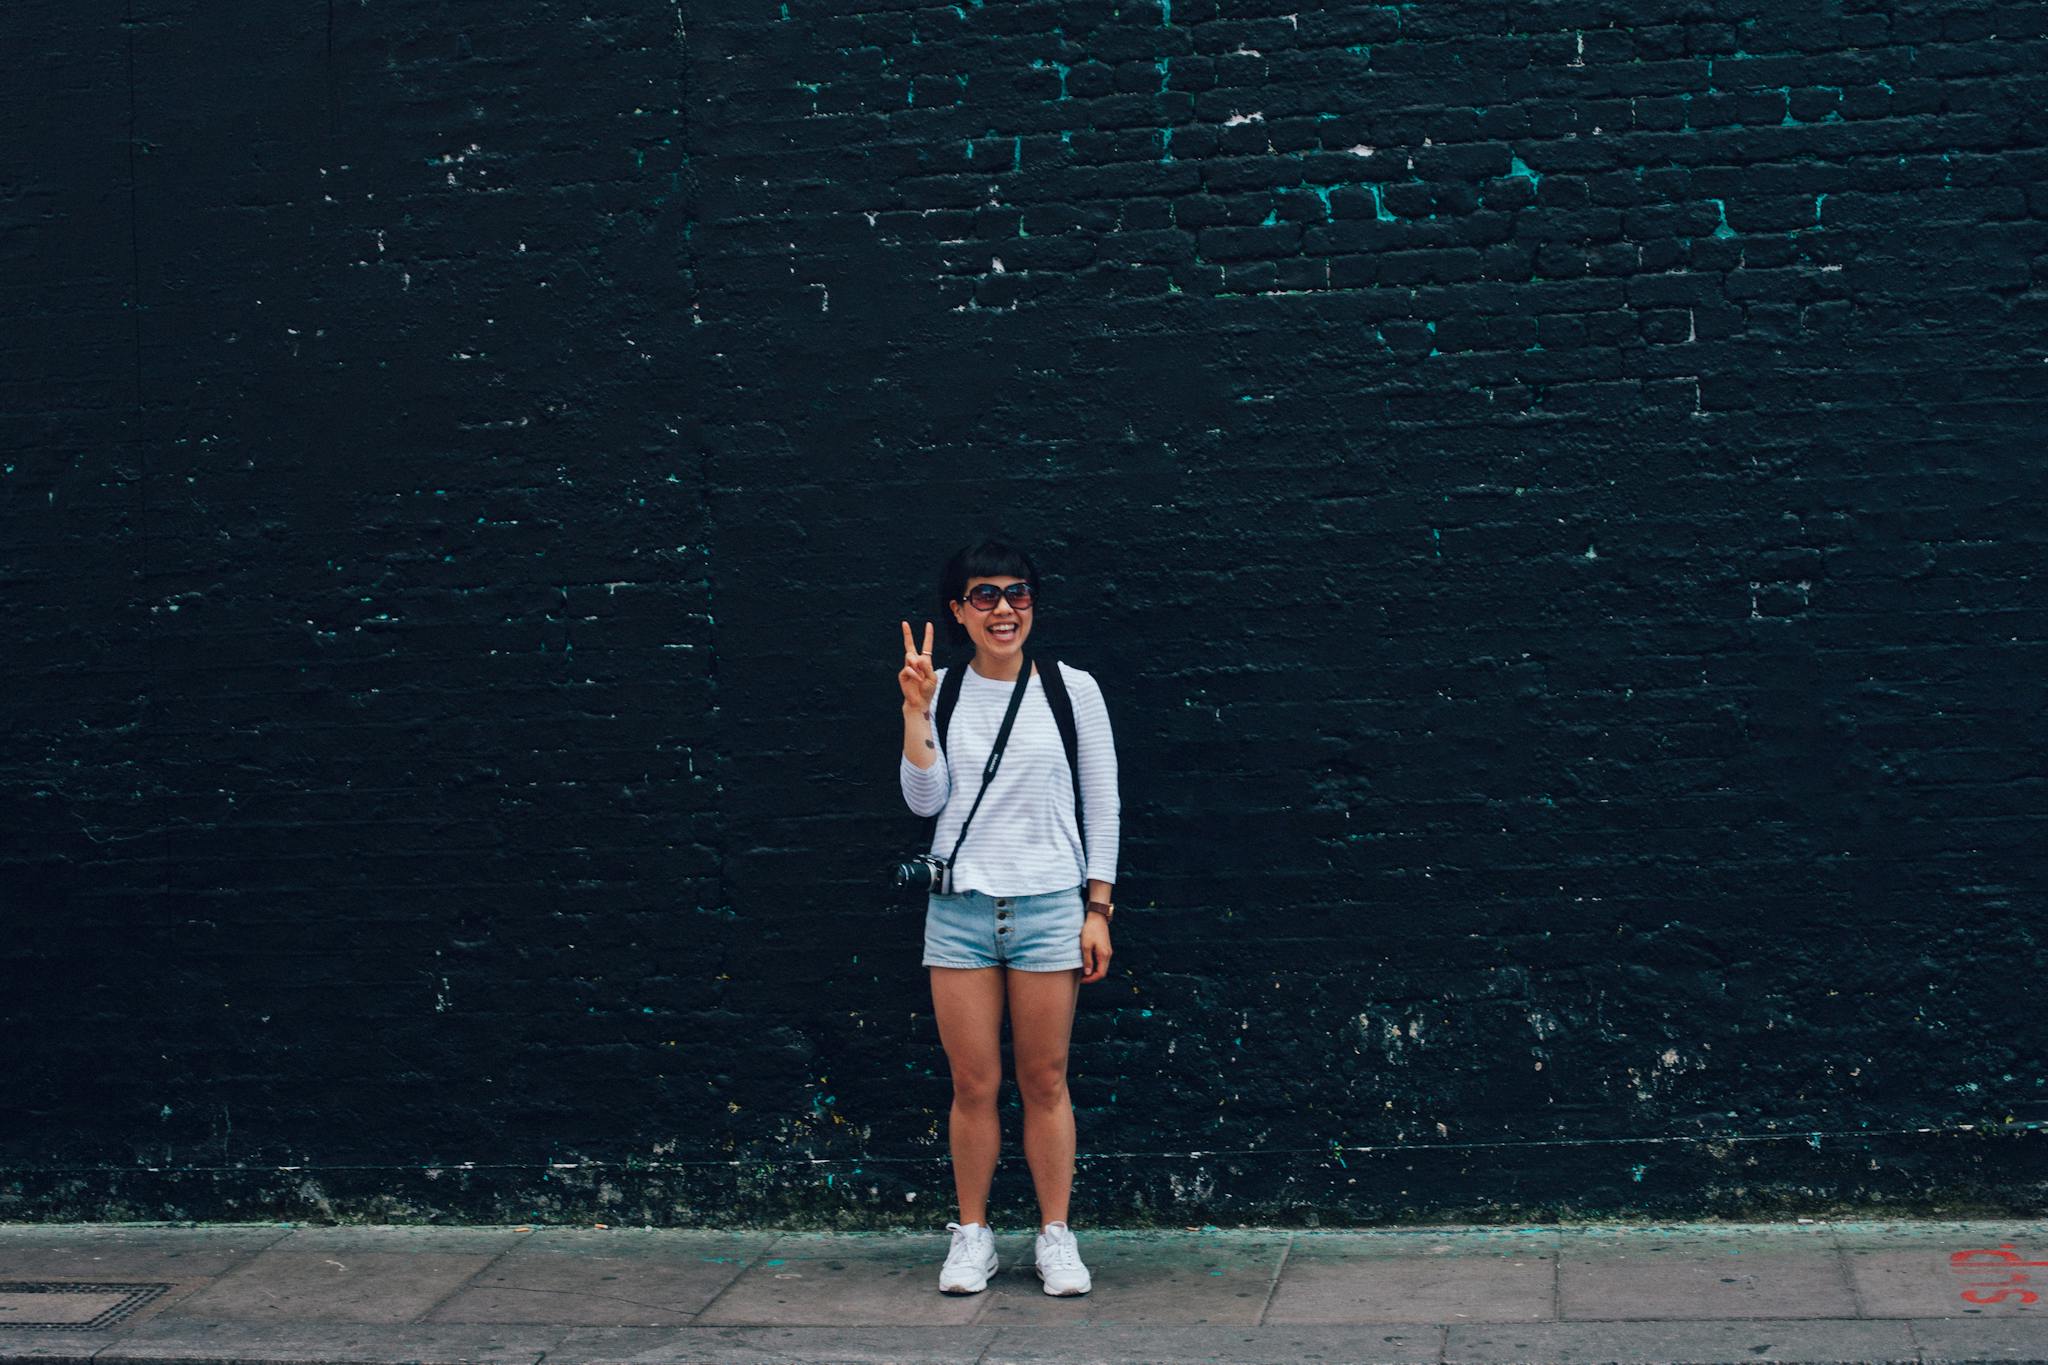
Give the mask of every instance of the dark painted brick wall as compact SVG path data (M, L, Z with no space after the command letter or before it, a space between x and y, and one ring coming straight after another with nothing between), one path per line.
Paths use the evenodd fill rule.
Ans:
M5 701L0 1215L932 1220L946 1216L945 1072L917 959L918 920L876 889L876 867L923 835L895 792L897 619L926 617L939 559L984 527L1024 538L1048 567L1037 641L1102 679L1126 771L1117 974L1086 993L1073 1056L1082 1218L1200 1220L1730 1213L1863 1205L2040 1209L2048 1184L2041 948L2048 366L2048 22L2038 5L1808 4L1219 5L1198 0L852 8L811 3L213 7L177 0L123 19L42 0L18 8L0 207L8 318L0 489ZM1000 1218L1029 1216L1018 1161L998 1175Z

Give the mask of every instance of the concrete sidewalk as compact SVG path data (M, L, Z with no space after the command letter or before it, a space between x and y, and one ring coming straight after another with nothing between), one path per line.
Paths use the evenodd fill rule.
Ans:
M955 1299L934 1290L947 1235L668 1231L579 1227L341 1227L294 1225L0 1225L0 1361L413 1362L966 1362L2048 1362L2048 1281L2048 1223L1915 1221L1362 1230L1078 1231L1097 1287L1083 1299L1044 1296L1030 1267L1030 1229L998 1230L1003 1271L985 1294Z

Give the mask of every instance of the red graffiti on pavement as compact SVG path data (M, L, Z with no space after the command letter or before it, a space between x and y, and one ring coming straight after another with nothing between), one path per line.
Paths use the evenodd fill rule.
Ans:
M2029 1283L2029 1274L2019 1267L2048 1268L2048 1260L2027 1260L2009 1243L2002 1243L1996 1248L1962 1250L1952 1253L1949 1259L1951 1272L1959 1274L1981 1276L2005 1272L2005 1279L1981 1280L1961 1290L1961 1297L1967 1302L1977 1305L1997 1304L2015 1296L2018 1304L2029 1305L2039 1302L2040 1294L2033 1290L2017 1287Z

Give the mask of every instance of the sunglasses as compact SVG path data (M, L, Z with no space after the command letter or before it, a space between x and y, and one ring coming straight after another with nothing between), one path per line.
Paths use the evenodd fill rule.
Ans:
M1017 582L1002 588L986 583L977 585L966 593L963 599L979 611L988 612L994 609L999 599L1007 598L1014 610L1021 611L1029 610L1033 604L1033 588L1029 582Z

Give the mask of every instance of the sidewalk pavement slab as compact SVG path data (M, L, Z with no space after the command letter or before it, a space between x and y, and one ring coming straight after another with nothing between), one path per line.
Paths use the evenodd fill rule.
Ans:
M1273 1365L1277 1362L1309 1362L1315 1365L1436 1365L1441 1359L1441 1329L1433 1327L1341 1327L1317 1325L1193 1328L1015 1328L1000 1332L979 1365Z
M272 1224L187 1227L109 1224L0 1224L0 1278L159 1279L194 1279L216 1277L295 1234L292 1228Z
M142 1306L121 1316L137 1322L201 1291L292 1234L292 1229L271 1225L235 1225L197 1228L115 1225L0 1225L0 1283L64 1281L152 1286ZM57 1297L0 1293L0 1326L13 1319L51 1320ZM108 1345L113 1335L70 1331L73 1352L88 1335ZM0 1339L18 1350L21 1334L17 1330ZM74 1305L93 1302L93 1297L77 1295Z
M1461 1231L1329 1233L1297 1232L1264 1322L1270 1324L1518 1322L1549 1320L1555 1316L1558 1233L1554 1227Z
M1725 1365L1729 1362L1758 1362L1762 1365L1916 1365L1921 1359L1906 1323L1843 1321L1657 1321L1543 1323L1508 1327L1481 1325L1452 1327L1447 1334L1445 1360L1451 1365L1522 1365L1529 1361L1548 1365Z
M937 1292L937 1277L950 1243L949 1234L878 1233L865 1235L791 1234L777 1237L756 1260L698 1314L697 1322L714 1325L965 1326L977 1316L985 1304L981 1295L953 1296Z
M1559 1318L1644 1320L1856 1317L1854 1298L1827 1227L1748 1224L1721 1228L1631 1229L1624 1237L1606 1229L1564 1231L1559 1239Z
M95 1365L111 1362L179 1362L183 1365L399 1365L535 1365L556 1346L562 1335L561 1329L521 1325L507 1328L462 1325L323 1322L269 1323L247 1322L197 1323L160 1318L139 1328L95 1359Z
M475 1280L425 1315L425 1321L457 1323L529 1323L588 1326L651 1327L688 1325L778 1238L772 1233L545 1228L501 1255Z
M45 1363L58 1362L89 1361L99 1352L116 1345L120 1339L118 1334L110 1332L88 1332L13 1330L0 1333L0 1362L33 1361Z
M284 1323L313 1319L327 1322L409 1323L457 1292L496 1258L489 1254L468 1254L296 1250L292 1249L271 1250L204 1289L164 1309L159 1318L215 1322L239 1320Z
M695 1327L682 1332L585 1329L566 1334L549 1359L550 1365L871 1365L929 1361L972 1362L981 1357L996 1335L993 1330L973 1327L847 1327L785 1326L781 1327Z
M2048 1304L2027 1305L2018 1294L1998 1295L2016 1273L2026 1273L2048 1300L2048 1265L2029 1267L2003 1265L2008 1248L2011 1260L2048 1262L2048 1223L1984 1221L1837 1225L1835 1235L1857 1299L1859 1316L1917 1318L2034 1316ZM1964 1291L1975 1291L1976 1302L1962 1298ZM1965 1253L1963 1265L1954 1264L1951 1257Z
M1920 1349L1922 1361L1975 1365L1979 1362L2025 1362L2029 1365L2048 1365L2048 1326L2038 1318L2022 1319L2016 1317L1995 1321L1952 1319L1914 1320L1908 1324Z

